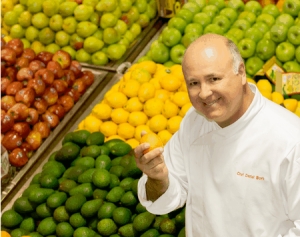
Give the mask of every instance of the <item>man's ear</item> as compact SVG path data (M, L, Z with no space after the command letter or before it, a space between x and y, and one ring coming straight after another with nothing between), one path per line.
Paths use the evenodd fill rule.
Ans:
M242 79L242 83L244 86L247 82L247 79L245 65L246 64L242 63L239 65L238 73L241 77Z

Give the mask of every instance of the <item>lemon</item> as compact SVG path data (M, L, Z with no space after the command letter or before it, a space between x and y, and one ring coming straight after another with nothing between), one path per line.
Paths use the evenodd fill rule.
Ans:
M138 95L139 100L143 103L149 99L154 97L155 93L155 86L152 84L148 82L142 84L139 90Z
M149 121L149 128L154 132L159 132L165 129L166 129L167 125L167 120L168 122L167 118L160 114L161 115L156 115L152 117Z
M132 97L136 97L138 94L139 89L141 84L140 83L139 81L135 80L128 80L123 82L120 86L119 91L123 93L128 97L130 98Z
M163 101L157 98L152 98L148 100L147 100L144 105L144 110L145 114L149 117L152 117L158 114L161 114L163 109L164 105Z
M131 78L132 80L136 80L141 83L148 82L152 77L150 73L146 70L142 68L137 68L133 70L132 70L130 79Z
M100 132L101 132L107 137L114 135L118 134L117 133L117 131L118 125L111 121L107 121L103 122L100 126Z
M1 233L1 237L11 237L11 235L7 232L2 230Z
M159 79L154 77L155 78L150 79L149 83L153 84L156 90L161 89L161 85L160 84Z
M119 124L127 122L129 116L129 112L122 108L117 108L113 110L111 114L111 119L114 123Z
M284 98L282 94L278 92L274 91L271 95L271 100L276 103L278 104L282 104L284 100Z
M4 36L3 38L6 43L12 40L13 38L9 35Z
M79 124L78 126L78 130L83 130L84 128L85 121L83 119Z
M4 16L6 12L11 11L13 10L14 6L14 5L13 1L9 0L2 0L1 5L1 15Z
M256 84L259 90L262 91L267 91L272 92L272 86L270 82L268 81L270 80L264 79L260 79Z
M251 78L247 78L247 82L251 83L255 85L256 85L256 81L255 80Z
M182 84L179 88L178 91L182 91L187 92L187 90L188 92L187 87L185 82L183 83Z
M134 137L135 131L135 127L128 123L123 123L119 125L117 131L117 135L118 135L124 138L125 139L129 139Z
M138 64L137 63L132 65L131 66L128 70L127 72L131 72L135 69L138 68Z
M102 104L99 104L95 105L93 109L92 110L92 114L99 119L104 120L106 120L110 118L111 117L112 109L108 104L100 103Z
M115 92L119 90L120 82L121 81L118 82L112 86L110 90L113 92Z
M179 111L179 109L178 105L177 105L170 100L168 100L170 99L166 100L162 111L162 116L163 114L166 118L170 118L175 116L178 115Z
M84 128L90 132L95 132L100 130L100 127L102 123L102 121L93 115L92 116L91 114L87 116L84 120Z
M181 121L182 121L182 117L180 116L175 116L171 118L167 121L167 130L171 133L173 134L179 129Z
M8 31L6 29L2 28L1 29L1 37L3 37L9 35Z
M139 125L146 124L147 120L148 122L148 118L147 116L144 112L140 111L134 111L129 114L128 123L135 127Z
M131 79L131 74L132 72L131 71L127 71L123 76L123 78L122 76L123 81L127 81Z
M135 128L135 132L134 136L136 140L140 141L141 137L142 130L143 131L147 133L148 133L152 132L150 128L148 128L150 127L144 124L141 125L139 125Z
M142 68L147 71L152 75L156 72L157 66L155 62L151 61L145 61L138 63L137 68Z
M132 99L131 97L123 107L125 110L129 112L140 111L143 109L143 105L139 99L138 97L132 97Z
M181 117L184 117L186 113L190 108L192 106L191 102L189 102L183 106L180 111L179 114Z
M173 102L180 107L182 107L183 106L189 102L190 102L188 93L187 92L179 91L180 92L175 92L172 98L172 102Z
M130 145L132 148L133 150L135 148L140 144L139 141L133 138L126 140L126 143Z
M166 90L162 89L159 89L155 91L155 95L154 98L157 98L163 101L163 102L167 100L169 98L170 94L170 92Z
M170 74L171 72L172 71L168 68L162 65L158 64L157 67L157 69L154 75L152 76L159 79L165 76Z
M170 67L171 73L172 74L178 77L181 81L185 81L184 76L182 69L182 65L178 64L174 64L174 65Z
M170 74L169 74L160 78L160 83L162 88L169 91L173 92L179 89L182 84L182 82L177 76Z
M113 139L119 139L124 141L126 140L122 137L118 135L110 135L112 136L108 136L105 140L105 142L106 142Z
M268 90L260 90L261 94L265 97L270 100L272 99L272 92Z
M291 99L292 98L288 99L285 99L283 102L284 107L292 112L295 112L298 105L298 101L295 99Z
M162 141L164 145L169 141L172 136L172 132L171 134L168 130L163 130L159 132L157 133L159 134L157 134L160 138Z
M298 106L295 111L294 113L300 118L300 107ZM300 104L300 102L297 103Z
M111 106L113 108L122 108L126 103L128 99L124 93L118 91L114 91L108 95L106 99L107 102L109 106Z

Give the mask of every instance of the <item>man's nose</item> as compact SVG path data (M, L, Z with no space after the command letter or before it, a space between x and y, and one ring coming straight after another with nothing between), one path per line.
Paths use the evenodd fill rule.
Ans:
M206 84L202 84L201 87L199 94L199 96L201 100L205 100L210 96L212 95L212 91L210 86Z

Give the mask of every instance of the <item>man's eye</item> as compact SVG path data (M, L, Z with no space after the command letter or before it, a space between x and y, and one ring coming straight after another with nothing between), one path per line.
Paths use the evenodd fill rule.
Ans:
M221 78L215 77L211 78L212 81L216 81L220 79Z
M192 86L197 85L197 82L190 82L189 85Z

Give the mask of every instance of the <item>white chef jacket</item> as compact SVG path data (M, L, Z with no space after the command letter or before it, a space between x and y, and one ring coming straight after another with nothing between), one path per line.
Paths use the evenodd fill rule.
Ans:
M159 215L165 214L186 205L186 236L191 237L290 237L300 236L300 119L295 114L263 97L255 85L251 84L251 89L255 94L253 101L244 115L232 125L222 128L197 113L194 108L190 109L182 121L180 128L172 137L164 148L164 155L166 164L169 170L169 186L166 192L154 202L147 201L145 187L147 176L143 174L138 185L138 194L141 204L145 206L149 212Z

